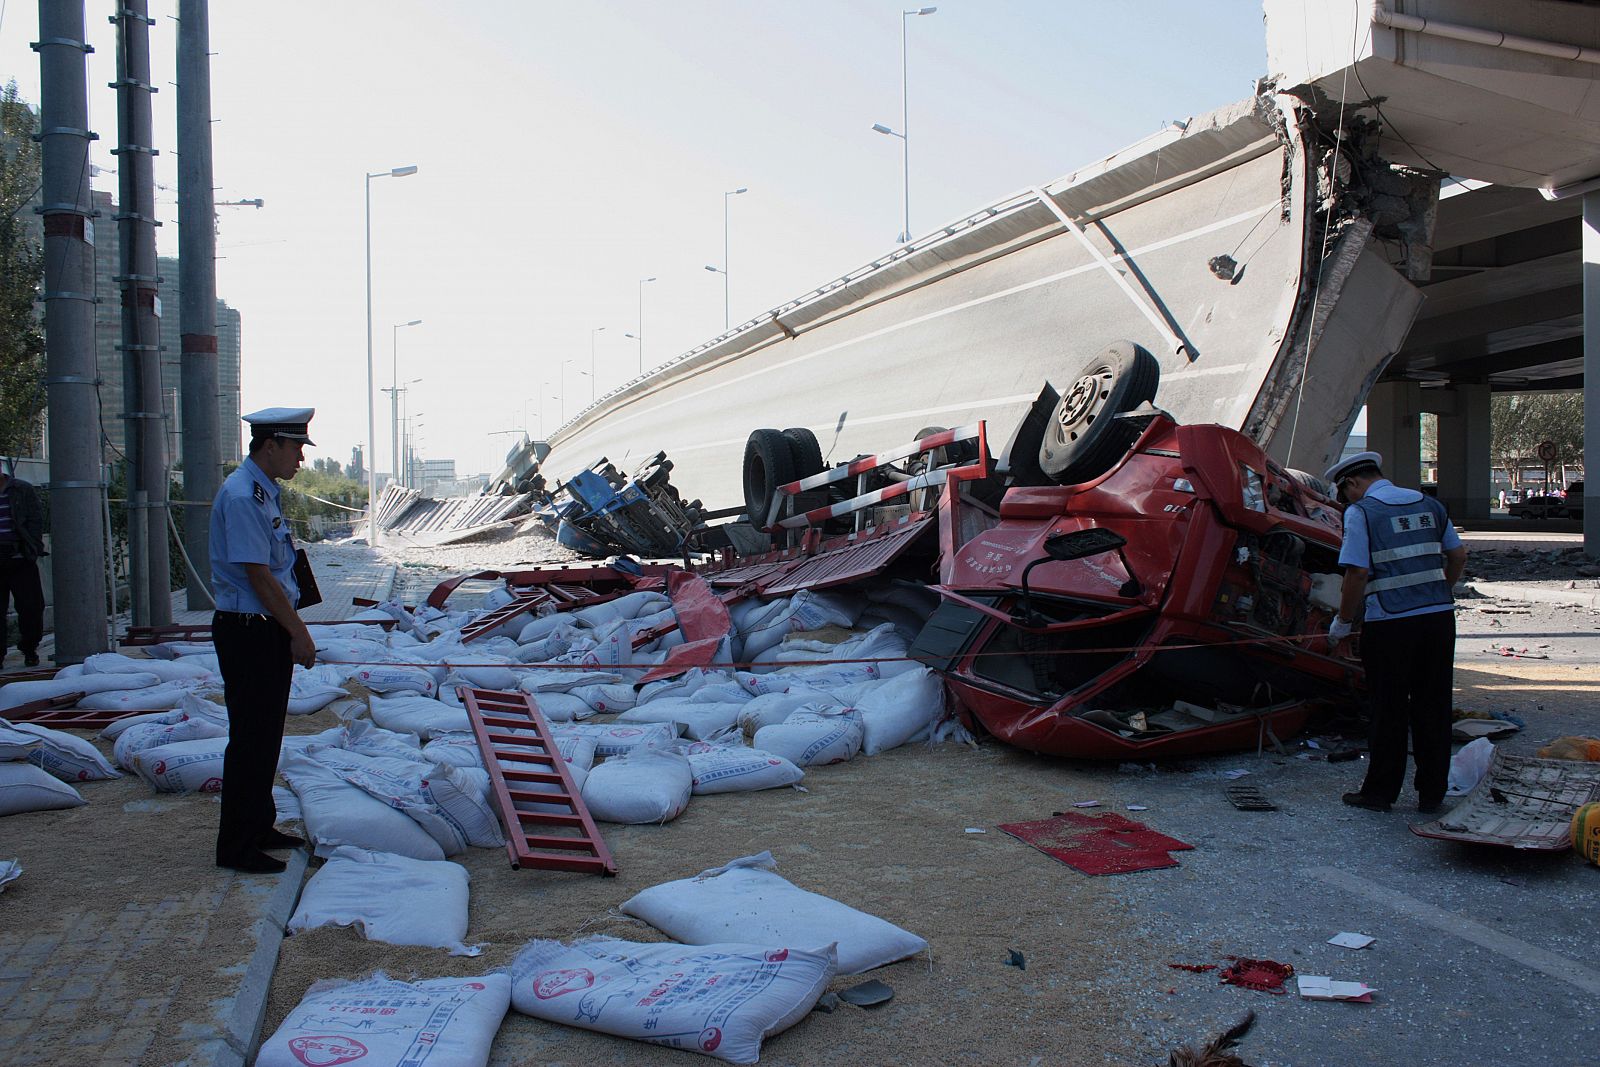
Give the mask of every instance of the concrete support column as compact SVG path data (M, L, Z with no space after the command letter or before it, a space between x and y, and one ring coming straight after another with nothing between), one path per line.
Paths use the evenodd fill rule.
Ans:
M1439 414L1438 449L1438 496L1454 521L1489 519L1491 486L1490 425L1490 387L1486 384L1466 384L1445 390L1450 401Z
M1421 447L1420 432L1421 392L1418 382L1381 382L1372 388L1367 399L1367 447L1383 455L1383 473L1397 485L1410 488L1420 488Z
M1584 553L1591 558L1600 558L1600 483L1586 477L1591 470L1600 476L1600 189L1583 195L1582 267L1584 323L1584 463L1585 473L1584 506Z

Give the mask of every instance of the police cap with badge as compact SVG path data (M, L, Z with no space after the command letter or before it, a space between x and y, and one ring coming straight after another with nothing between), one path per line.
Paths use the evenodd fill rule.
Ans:
M1328 468L1324 476L1325 480L1334 487L1340 501L1344 501L1342 489L1339 485L1340 481L1353 475L1381 475L1382 454L1372 451L1364 451L1338 461Z
M252 439L275 438L296 441L315 446L314 442L308 437L308 425L315 413L315 408L272 407L241 416L244 421L250 424Z
M274 407L243 415L242 420L250 424L252 440L281 439L316 446L308 434L308 426L315 413L315 408ZM321 602L322 598L305 550L297 547L293 571L300 593L294 608L299 609L310 607ZM258 484L255 488L259 502L262 492Z

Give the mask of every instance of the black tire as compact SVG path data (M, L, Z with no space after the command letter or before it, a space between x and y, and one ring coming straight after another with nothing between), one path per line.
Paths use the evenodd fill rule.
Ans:
M814 433L806 428L798 427L785 429L782 433L788 444L794 464L795 478L803 478L822 472L825 468L819 442Z
M1047 427L1039 451L1040 468L1059 484L1072 484L1091 480L1107 472L1121 459L1140 432L1139 428L1115 417L1155 398L1160 378L1159 362L1147 350L1129 341L1117 341L1086 365L1060 398Z
M745 504L749 521L758 528L764 528L778 487L796 479L794 459L788 439L777 429L759 429L751 433L745 451L743 473Z
M1518 517L1523 520L1530 520L1536 517L1533 512L1528 510L1525 510L1518 513Z

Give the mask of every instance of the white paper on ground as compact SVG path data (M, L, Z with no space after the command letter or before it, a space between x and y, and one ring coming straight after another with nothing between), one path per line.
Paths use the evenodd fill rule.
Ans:
M1297 975L1298 992L1304 999L1355 1001L1369 1001L1372 988L1361 982L1336 981L1326 976Z
M1341 932L1329 939L1327 943L1340 947L1355 949L1367 948L1375 942L1376 938L1363 934L1351 932Z

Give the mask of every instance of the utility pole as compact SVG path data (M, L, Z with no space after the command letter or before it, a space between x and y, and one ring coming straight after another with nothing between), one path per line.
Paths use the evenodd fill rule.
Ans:
M154 229L153 134L149 53L149 24L146 0L119 0L121 5L109 21L117 27L117 80L119 145L112 153L119 157L119 223L121 273L115 278L121 287L122 349L125 368L131 366L136 390L123 398L130 434L139 440L137 471L129 471L129 529L137 525L144 531L146 618L134 617L135 625L166 625L172 623L168 527L168 471L164 403L160 363L160 317Z
M41 58L40 142L42 146L43 286L47 348L52 546L60 565L52 568L56 665L74 664L107 648L105 566L106 548L100 512L104 488L99 439L99 412L94 340L94 259L89 144L96 136L87 129L87 67L83 4L39 0L39 41L31 45Z
M184 543L190 564L187 586L188 608L194 610L211 607L209 545L210 505L221 483L220 414L217 399L221 391L217 361L215 254L215 208L213 183L210 89L208 0L179 0L177 130L179 161L179 220L182 450L184 494Z

